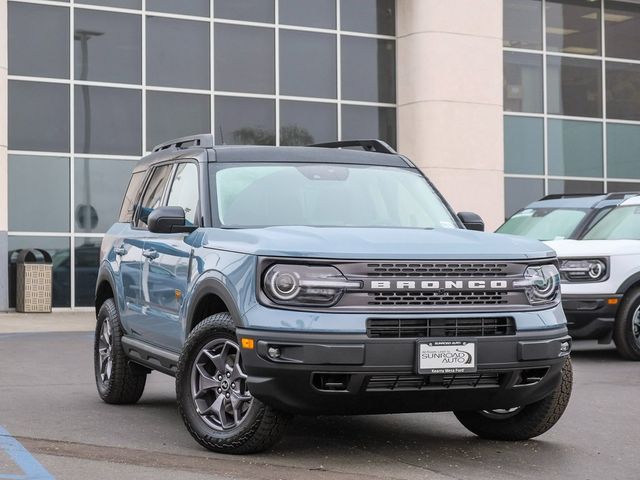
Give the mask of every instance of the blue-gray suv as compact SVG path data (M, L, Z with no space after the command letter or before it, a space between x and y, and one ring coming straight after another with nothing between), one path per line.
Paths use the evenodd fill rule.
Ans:
M407 159L379 140L360 140L301 147L215 146L212 135L197 135L159 145L134 168L118 220L104 236L96 292L95 376L100 397L107 403L134 403L142 396L147 376L153 369L176 377L178 408L191 435L208 450L250 454L275 444L293 414L372 414L406 412L453 411L464 426L484 439L523 440L542 434L557 422L569 401L572 382L571 343L560 301L560 283L554 251L540 242L514 236L483 233L482 219L468 212L456 215L427 178Z

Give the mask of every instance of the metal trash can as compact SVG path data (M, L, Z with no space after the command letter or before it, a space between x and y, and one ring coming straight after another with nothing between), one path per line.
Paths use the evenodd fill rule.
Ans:
M40 249L27 249L20 251L16 261L16 312L40 313L51 312L52 298L52 259L47 251Z

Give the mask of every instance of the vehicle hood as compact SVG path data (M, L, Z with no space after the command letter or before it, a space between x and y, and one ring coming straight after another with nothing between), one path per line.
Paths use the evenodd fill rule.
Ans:
M206 247L264 256L357 259L521 259L555 257L553 251L541 242L511 235L487 233L461 229L366 228L295 227L273 227L249 229L208 229L203 242Z
M570 257L601 256L607 256L631 254L636 254L640 253L640 241L636 240L559 240L555 241L546 241L545 243L557 252L558 257L566 258Z

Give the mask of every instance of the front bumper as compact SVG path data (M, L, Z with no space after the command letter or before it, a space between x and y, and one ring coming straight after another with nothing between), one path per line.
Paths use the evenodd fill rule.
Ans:
M616 315L623 295L612 294L614 295L570 295L566 294L562 296L562 304L567 320L569 332L573 338L580 339L597 339L609 337L611 334ZM618 303L610 304L608 299L616 299Z
M353 414L495 409L529 404L548 396L557 386L561 377L561 368L569 353L561 353L561 342L572 342L564 325L550 329L520 332L511 336L477 337L477 373L437 375L417 375L417 340L413 338L370 338L365 334L332 334L271 331L243 328L237 330L238 338L252 338L256 346L252 349L243 349L243 363L248 376L249 389L256 398L283 411L301 414ZM269 358L269 347L279 348L280 359Z

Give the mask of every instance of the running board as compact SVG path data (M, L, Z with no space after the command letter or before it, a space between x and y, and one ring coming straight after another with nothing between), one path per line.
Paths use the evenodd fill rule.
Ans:
M125 353L131 361L172 376L176 376L179 355L173 352L165 350L127 336L123 336L121 340Z

